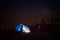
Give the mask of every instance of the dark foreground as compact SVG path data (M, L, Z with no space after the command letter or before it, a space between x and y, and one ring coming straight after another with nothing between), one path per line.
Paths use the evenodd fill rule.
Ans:
M0 34L0 40L58 40L59 36L60 26L58 25L51 25L53 26L49 25L47 26L51 26L47 28L48 30L44 31L48 33L43 33L43 30L42 29L38 31L30 33L30 34L19 33L12 31L1 31Z

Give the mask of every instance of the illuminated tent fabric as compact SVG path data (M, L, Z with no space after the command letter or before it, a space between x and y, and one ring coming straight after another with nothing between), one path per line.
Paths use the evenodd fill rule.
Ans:
M30 33L31 31L28 26L23 25L23 28L22 29L24 33Z
M26 33L30 33L31 31L29 27L22 24L20 24L16 26L15 31L20 32Z
M20 24L16 26L15 31L20 32L22 31L23 24Z

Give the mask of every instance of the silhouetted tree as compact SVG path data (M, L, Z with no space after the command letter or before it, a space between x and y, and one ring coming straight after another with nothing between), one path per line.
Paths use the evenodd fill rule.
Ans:
M53 18L51 17L50 16L51 24L53 24Z
M42 24L45 24L45 20L43 19L41 20Z
M49 18L45 18L47 19L47 23L49 24Z

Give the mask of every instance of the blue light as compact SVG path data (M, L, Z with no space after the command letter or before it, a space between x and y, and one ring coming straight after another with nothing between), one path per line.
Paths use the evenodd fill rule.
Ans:
M16 26L15 31L20 32L22 31L23 24L20 24Z

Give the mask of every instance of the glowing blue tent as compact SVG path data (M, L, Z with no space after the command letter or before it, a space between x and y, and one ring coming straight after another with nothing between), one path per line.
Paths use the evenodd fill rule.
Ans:
M26 33L30 33L31 31L29 27L22 24L20 24L16 26L15 31L20 32Z
M20 24L16 26L15 31L20 32L22 31L23 24Z

